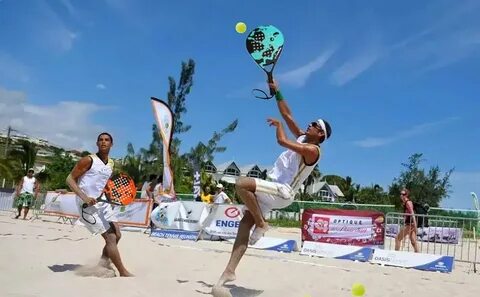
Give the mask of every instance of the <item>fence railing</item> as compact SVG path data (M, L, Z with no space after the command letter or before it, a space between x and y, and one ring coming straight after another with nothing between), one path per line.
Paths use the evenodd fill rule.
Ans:
M14 190L12 189L0 189L0 211L5 212L11 212L14 208L14 199L13 194Z
M479 244L477 238L480 233L478 229L479 218L457 217L430 215L422 215L416 214L414 216L417 222L418 229L416 235L417 245L421 253L435 254L454 257L456 261L474 263L480 263L480 256L478 252ZM396 242L401 250L413 252L414 250L408 233L400 244L397 239L399 233L405 226L405 213L387 213L386 217L385 244L385 249L394 250Z

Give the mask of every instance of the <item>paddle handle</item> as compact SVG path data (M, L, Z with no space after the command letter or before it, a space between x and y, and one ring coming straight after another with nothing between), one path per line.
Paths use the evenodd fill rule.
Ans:
M272 72L267 72L268 82L269 84L273 84L274 83L273 76ZM273 96L277 93L276 92L274 89L270 87L269 89L270 91L270 95Z

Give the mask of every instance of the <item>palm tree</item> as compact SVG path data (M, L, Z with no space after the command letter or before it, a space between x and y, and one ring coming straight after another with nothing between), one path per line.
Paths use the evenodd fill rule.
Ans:
M141 166L142 164L140 155L135 153L134 146L130 143L128 143L127 150L127 154L124 158L122 164L122 168L129 176L133 178L135 182L139 182L141 178Z
M306 194L307 192L307 188L312 185L317 181L321 179L322 175L322 174L319 170L318 163L314 168L313 170L304 182L303 184L304 186L304 190L303 194Z
M21 164L23 168L22 168L25 174L29 168L33 168L34 166L38 150L36 145L34 143L24 140L23 140L19 142L20 148L15 149L9 153L10 157L19 161L20 161Z

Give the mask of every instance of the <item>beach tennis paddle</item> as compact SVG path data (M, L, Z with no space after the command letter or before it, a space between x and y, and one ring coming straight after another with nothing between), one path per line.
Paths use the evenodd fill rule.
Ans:
M268 82L273 84L273 71L280 56L284 45L284 37L280 30L270 24L266 26L260 26L252 30L248 35L246 39L246 47L248 52L258 66L267 74ZM252 91L258 91L264 94L264 96L254 96L260 99L272 99L276 92L270 87L270 97L263 90L255 89Z
M97 202L104 202L109 203L115 205L127 205L134 201L136 194L136 188L134 180L130 177L124 173L120 173L111 177L108 181L101 195L97 198ZM85 203L81 206L84 208L88 207L88 203Z

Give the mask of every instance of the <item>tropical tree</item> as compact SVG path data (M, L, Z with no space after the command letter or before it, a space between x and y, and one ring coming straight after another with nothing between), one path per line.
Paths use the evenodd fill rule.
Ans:
M73 168L76 162L73 159L73 158L62 149L54 149L54 155L48 158L48 163L44 172L39 173L38 176L42 184L44 183L43 188L47 190L68 189L66 182L66 178Z
M127 155L123 158L122 163L122 171L126 172L128 175L134 179L134 181L139 182L141 179L141 174L142 176L141 169L142 162L141 155L137 153L136 154L132 143L128 143L127 148Z
M400 206L401 202L399 196L401 189L405 186L410 192L410 196L412 200L421 203L427 203L432 207L438 207L443 199L449 196L449 190L451 186L450 181L450 176L454 169L452 168L443 174L438 166L433 166L428 169L428 171L421 167L423 154L419 153L416 153L410 156L407 163L402 163L404 170L400 173L399 177L395 178L389 188L390 202L398 207Z
M303 197L308 194L307 193L308 187L312 186L315 182L321 179L322 175L317 164L304 182L303 185L304 185L304 189L302 197Z
M18 142L19 147L9 152L10 157L19 161L23 170L23 174L26 174L28 169L34 166L38 150L36 145L34 143L24 140Z

